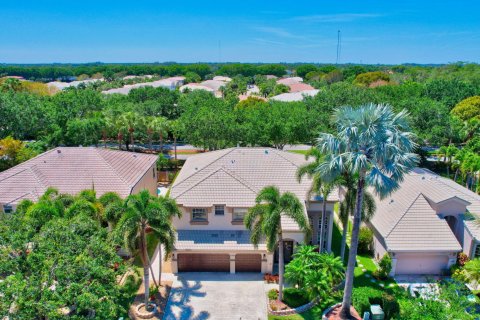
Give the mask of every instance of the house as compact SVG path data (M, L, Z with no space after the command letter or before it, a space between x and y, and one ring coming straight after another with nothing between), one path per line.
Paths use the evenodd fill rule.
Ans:
M232 81L232 78L224 76L216 76L211 80L217 81L228 82Z
M282 84L287 85L287 86L292 84L301 83L303 82L303 78L299 77L290 77L286 78L283 78L276 81L277 84Z
M200 90L209 91L207 92L215 93L215 90L209 87L196 83L189 83L184 85L179 88L179 91L183 93L183 92L187 91Z
M319 90L315 89L313 90L308 90L299 92L295 92L285 93L274 96L270 98L270 100L288 102L302 101L307 97L312 97L318 94Z
M13 211L18 203L24 199L35 201L50 187L57 188L61 193L76 194L85 189L94 189L98 196L110 191L117 192L122 198L147 188L153 196L157 194L157 185L156 156L144 154L90 147L58 147L0 173L0 211L9 212Z
M307 199L307 193L312 182L306 178L299 183L296 178L296 172L299 167L307 162L305 156L270 148L242 148L238 147L200 154L188 158L172 186L170 196L175 199L183 213L182 218L174 218L173 223L177 230L177 239L172 257L172 272L192 271L261 272L272 272L274 263L278 262L277 254L268 251L265 242L261 242L256 248L250 241L250 233L243 224L243 219L248 209L255 205L255 199L260 190L267 186L275 185L283 192L290 191L298 197L304 206L304 213L309 219L313 232L310 243L318 245L320 236L319 227L323 202L321 198ZM282 228L286 263L292 258L293 249L297 244L305 242L305 237L296 223L287 217L282 217ZM338 191L334 190L327 199L326 224L323 247L330 252L334 202L338 202Z
M426 169L417 168L406 176L399 189L390 196L384 199L376 198L377 211L375 215L369 224L374 233L374 250L375 258L379 259L386 253L391 256L393 267L390 275L427 274L443 274L455 263L458 252L464 252L471 258L480 257L480 225L468 217L480 215L480 196L449 179L440 176Z
M158 80L149 82L138 83L129 85L125 85L120 88L115 88L103 91L101 92L104 94L113 94L115 93L127 95L133 89L147 87L153 87L155 88L162 87L166 88L170 90L174 90L180 86L184 84L185 77L178 76L180 77L171 77Z
M289 87L289 92L299 92L315 90L315 88L310 85L303 83L294 83L286 85Z

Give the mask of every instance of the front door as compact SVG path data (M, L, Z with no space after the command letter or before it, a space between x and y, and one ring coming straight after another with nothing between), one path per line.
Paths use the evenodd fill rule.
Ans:
M284 240L283 242L284 252L284 263L286 263L290 262L293 258L293 250L294 246L293 241L288 240ZM278 256L279 258L278 251L278 246L274 254L274 259L275 263L278 263Z

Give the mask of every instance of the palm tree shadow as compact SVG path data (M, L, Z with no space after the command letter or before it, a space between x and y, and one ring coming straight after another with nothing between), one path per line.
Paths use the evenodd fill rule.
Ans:
M200 281L190 282L184 279L181 279L182 286L176 288L172 288L170 292L170 296L164 312L163 320L204 320L209 319L210 315L209 311L197 311L189 304L192 297L206 297L206 292L199 291L202 287Z

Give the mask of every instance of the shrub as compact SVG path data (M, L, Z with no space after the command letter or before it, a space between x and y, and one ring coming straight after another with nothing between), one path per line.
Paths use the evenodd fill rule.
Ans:
M302 306L310 302L310 301L306 292L300 289L294 288L286 288L283 292L284 296L283 297L283 302L291 308L296 308L300 306Z
M363 86L368 86L372 83L381 80L388 82L390 81L390 76L387 74L383 72L379 71L373 71L375 72L370 72L362 73L357 75L354 81L354 85L355 84Z
M398 302L395 296L392 295L387 293L383 293L382 298L382 307L385 315L385 319L391 319L395 317L399 314L400 310L400 307Z
M352 296L352 302L355 309L361 314L367 311L370 311L370 304L378 304L382 305L383 300L382 299L382 291L369 287L360 287L358 288L354 288Z
M389 254L384 254L384 255L380 261L379 262L379 268L378 273L382 279L387 278L392 268L392 262L391 258Z
M279 291L276 289L272 289L268 291L268 296L269 300L276 300L278 299Z
M469 260L468 256L464 253L462 252L458 254L457 259L457 264L458 266L463 267Z
M371 255L372 253L373 237L373 232L367 227L362 227L360 230L359 236L358 249L358 253L361 254L366 254Z

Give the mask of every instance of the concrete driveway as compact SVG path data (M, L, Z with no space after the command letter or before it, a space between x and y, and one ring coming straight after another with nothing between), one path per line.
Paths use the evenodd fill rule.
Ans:
M227 319L236 320L262 320L267 319L267 310L265 289L262 274L246 273L235 274L221 273L181 273L173 284L168 303L164 315L164 320L206 320L204 319L219 320Z

